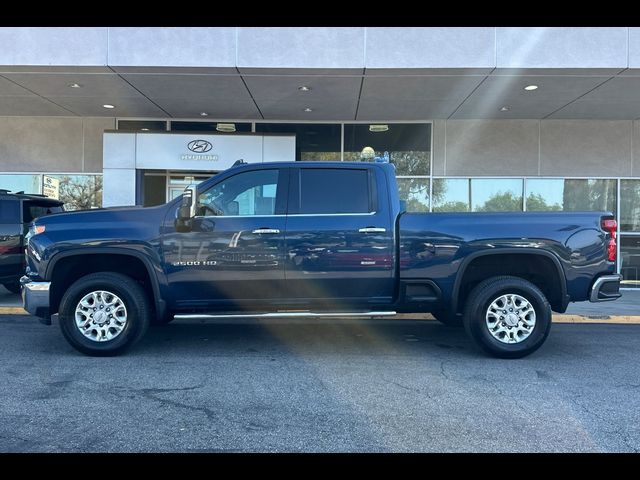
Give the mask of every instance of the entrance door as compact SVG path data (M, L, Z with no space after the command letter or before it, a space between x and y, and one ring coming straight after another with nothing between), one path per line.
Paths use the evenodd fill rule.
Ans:
M196 174L188 172L168 172L167 177L167 194L166 201L169 202L181 195L186 187L192 184L199 184L217 173L218 172L211 172L210 174L204 175L200 172Z
M285 212L288 169L267 168L257 168L224 175L218 182L198 193L198 216L194 219L192 231L185 233L173 232L163 236L163 248L168 282L177 308L239 309L248 306L271 305L284 295L284 238L286 222Z
M184 187L180 187L170 186L168 188L167 202L174 200L176 198L181 195L184 191Z

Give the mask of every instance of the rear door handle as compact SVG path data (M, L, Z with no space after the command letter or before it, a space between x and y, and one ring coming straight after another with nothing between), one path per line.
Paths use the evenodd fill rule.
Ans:
M279 234L280 230L279 229L265 228L260 228L252 231L253 234Z
M364 228L360 228L358 231L361 233L385 233L387 229L380 227L366 227Z

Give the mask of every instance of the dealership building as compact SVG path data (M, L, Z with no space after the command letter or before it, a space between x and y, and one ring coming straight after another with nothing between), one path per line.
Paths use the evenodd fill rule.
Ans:
M188 183L198 182L232 165L238 158L248 162L308 160L387 161L395 164L400 192L410 211L471 211L609 210L619 218L619 266L627 288L640 286L640 28L517 28L495 27L451 28L382 28L378 27L274 28L222 27L212 28L0 28L0 188L60 196L71 209L118 205L157 205L178 196Z

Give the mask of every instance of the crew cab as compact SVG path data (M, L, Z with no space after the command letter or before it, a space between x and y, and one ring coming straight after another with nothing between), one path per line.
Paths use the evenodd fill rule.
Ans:
M349 162L281 162L237 165L196 186L189 186L182 196L166 204L149 208L131 207L58 214L33 222L28 238L26 275L22 279L24 308L48 325L55 313L65 338L78 350L89 355L113 355L123 352L141 338L150 323L165 323L175 318L270 317L392 316L400 312L429 312L449 326L463 326L472 339L489 354L505 358L523 357L541 347L550 331L552 311L564 312L570 302L614 300L619 297L620 275L616 274L616 223L611 212L477 213L406 213L399 198L394 166L387 163Z

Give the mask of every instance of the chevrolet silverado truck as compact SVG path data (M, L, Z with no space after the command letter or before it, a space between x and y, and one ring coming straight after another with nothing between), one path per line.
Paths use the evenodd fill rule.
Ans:
M123 207L60 214L35 220L28 235L26 275L21 279L24 308L49 326L55 313L65 339L81 353L98 356L119 354L140 340L150 323L160 324L182 318L338 317L342 316L383 317L401 313L429 312L447 326L463 326L470 337L490 355L514 359L532 353L542 345L550 332L552 311L564 312L570 302L614 300L619 297L620 275L616 274L616 222L611 212L437 213L407 213L398 194L394 165L386 163L348 162L282 162L235 165L196 186L188 186L183 195L164 205L149 208Z

